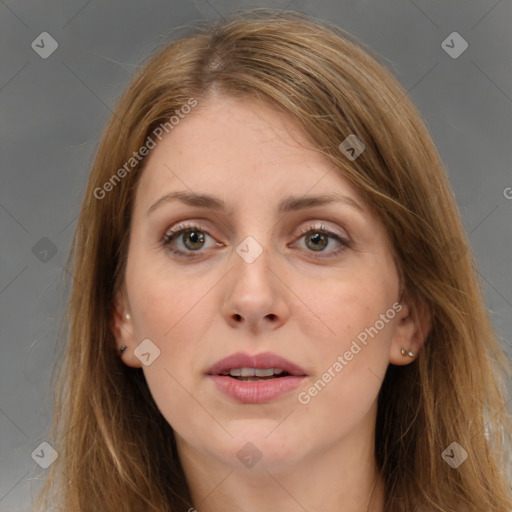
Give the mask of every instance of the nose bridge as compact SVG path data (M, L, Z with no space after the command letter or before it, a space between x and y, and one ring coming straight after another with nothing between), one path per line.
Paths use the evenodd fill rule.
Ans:
M269 269L272 263L272 259L271 249L268 242L263 246L252 236L247 236L236 248L233 257L234 269L232 277L237 291L243 293L242 297L246 294L254 299L260 298L261 301L266 295L270 294L266 299L274 295L274 283L272 283L272 275Z
M253 328L269 325L277 326L286 321L288 314L288 308L284 291L270 269L276 265L276 259L272 252L272 243L269 237L263 231L258 235L260 239L264 238L264 245L259 243L255 236L247 236L236 246L233 256L233 269L230 273L230 285L227 290L223 305L223 313L228 323L234 326L247 325Z
M244 215L238 218L239 226L244 226L245 228L238 231L239 238L235 247L234 262L235 267L234 272L238 277L253 282L252 284L258 284L258 280L268 278L265 274L269 272L268 267L274 258L272 253L274 244L272 238L272 232L269 228L272 219L267 217L268 213L265 209L261 211L261 202L256 201L256 197L251 197L246 206L247 210ZM250 215L249 212L259 212L255 215Z

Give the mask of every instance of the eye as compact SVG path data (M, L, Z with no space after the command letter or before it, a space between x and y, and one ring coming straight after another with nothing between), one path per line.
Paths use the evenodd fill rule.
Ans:
M324 225L319 226L307 226L301 230L299 241L300 240L304 239L304 248L310 252L325 253L326 258L327 257L336 255L351 245L346 237L327 229Z
M166 249L177 255L187 257L193 257L203 249L222 246L222 245L214 240L207 232L196 225L179 225L168 231L163 236L162 243ZM211 241L209 247L206 245L209 238Z
M180 224L167 231L162 238L162 245L173 254L182 257L195 257L200 255L205 249L217 247L224 245L218 242L202 228L196 225L188 225ZM311 252L321 253L323 257L335 256L346 248L350 246L349 240L345 237L328 229L324 225L318 226L307 226L301 230L299 240L305 239L303 244L298 244L301 248Z

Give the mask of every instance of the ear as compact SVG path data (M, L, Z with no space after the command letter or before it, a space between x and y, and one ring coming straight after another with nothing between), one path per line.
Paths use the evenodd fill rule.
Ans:
M127 301L123 292L119 290L115 296L111 320L111 326L116 342L117 350L123 362L127 365L134 368L140 368L142 365L141 361L132 353L138 344L134 331L134 327ZM121 352L121 349L126 345L126 349Z
M431 327L431 313L426 303L422 301L408 301L401 304L402 308L398 313L396 317L395 331L393 336L390 357L390 363L399 366L408 364L416 359L425 342ZM406 355L402 354L402 349L407 350ZM409 352L414 353L412 357Z

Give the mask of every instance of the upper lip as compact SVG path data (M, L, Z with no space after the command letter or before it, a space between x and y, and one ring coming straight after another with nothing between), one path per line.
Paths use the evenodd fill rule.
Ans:
M232 369L247 368L252 368L267 369L272 368L281 369L293 376L306 376L305 370L293 363L276 354L269 352L252 355L245 353L236 353L224 358L220 360L207 370L207 375L219 375Z

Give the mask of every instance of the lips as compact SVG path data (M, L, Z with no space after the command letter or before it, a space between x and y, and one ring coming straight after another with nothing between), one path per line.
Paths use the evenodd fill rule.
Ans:
M306 372L302 368L275 354L268 352L251 356L251 355L243 353L236 353L221 360L214 364L207 372L208 375L226 375L230 373L232 377L241 376L251 376L251 372L243 372L243 370L256 370L256 376L264 377L269 376L262 373L262 371L274 370L274 374L278 375L305 376ZM242 370L241 374L238 376L236 370Z
M246 404L258 404L272 401L296 388L307 375L304 369L293 363L275 354L267 352L251 356L245 353L236 353L217 362L205 373L212 380L223 394L236 401Z

